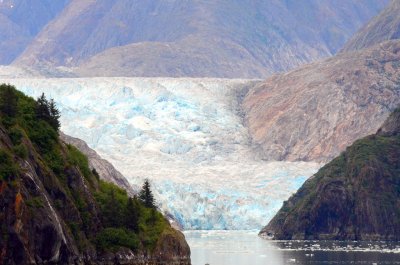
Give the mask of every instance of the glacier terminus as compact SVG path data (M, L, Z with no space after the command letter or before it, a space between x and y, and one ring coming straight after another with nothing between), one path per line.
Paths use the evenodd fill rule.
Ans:
M243 123L240 105L240 96L243 90L255 84L257 80L169 78L116 78L54 78L4 79L0 81L14 85L23 92L35 98L44 93L55 100L61 112L62 131L71 136L80 138L121 171L132 185L140 186L147 177L151 182L159 207L175 219L184 229L191 230L231 229L236 230L259 229L273 217L284 201L302 185L307 178L315 173L321 165L313 162L290 162L264 161L259 159L252 143L246 127Z

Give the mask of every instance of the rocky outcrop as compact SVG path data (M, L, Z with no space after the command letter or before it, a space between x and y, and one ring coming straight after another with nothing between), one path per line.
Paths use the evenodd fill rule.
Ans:
M353 1L343 0L329 1L309 0L287 1L276 0L264 1L172 1L104 0L100 1L84 0L71 0L61 13L40 32L13 64L21 66L33 66L40 68L59 66L73 66L81 76L127 76L220 77L237 78L264 77L278 71L286 71L305 63L329 56L337 52L359 27L380 11L386 4L388 0Z
M346 240L400 240L400 109L396 109L391 115L377 133L358 140L339 156L325 166L305 183L289 200L285 202L280 210L267 226L261 230L260 235L268 238L289 240L293 239Z
M377 16L366 25L353 37L350 40L344 47L341 52L347 52L352 51L359 50L373 46L382 42L395 39L400 39L400 1L396 0L392 0L390 4Z
M337 155L358 138L374 133L384 121L392 110L400 103L400 41L395 40L386 42L365 50L339 54L332 58L305 66L285 74L276 75L271 77L261 84L256 86L249 91L243 101L244 116L254 143L257 147L262 158L267 160L312 161L328 161Z
M90 148L83 140L69 136L61 132L60 135L61 140L78 148L83 154L87 156L89 161L89 165L91 169L95 169L99 175L101 179L115 184L120 187L124 189L132 196L138 193L139 187L135 187L135 190L132 186L127 180L111 163L104 159L99 156L96 151Z

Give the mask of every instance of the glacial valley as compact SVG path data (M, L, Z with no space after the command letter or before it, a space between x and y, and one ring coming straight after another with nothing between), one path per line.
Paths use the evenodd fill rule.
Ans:
M260 158L254 148L247 129L243 124L240 102L243 91L256 84L259 80L244 80L172 78L112 78L44 79L37 78L23 79L17 78L0 80L14 85L26 94L36 98L44 92L47 96L55 100L61 111L62 131L71 136L79 138L85 141L104 158L111 162L128 180L134 186L140 186L145 178L150 178L159 207L170 215L185 229L259 229L272 218L283 202L303 184L305 180L319 169L320 164L312 162L289 162L265 161Z

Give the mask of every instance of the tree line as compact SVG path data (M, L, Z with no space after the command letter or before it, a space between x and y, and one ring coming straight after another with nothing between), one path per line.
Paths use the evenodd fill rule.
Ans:
M46 121L52 128L58 132L60 128L60 113L53 99L48 100L43 92L42 95L36 100L35 107L35 112L36 118ZM0 84L0 113L10 122L17 116L18 112L18 93L14 86L6 84Z

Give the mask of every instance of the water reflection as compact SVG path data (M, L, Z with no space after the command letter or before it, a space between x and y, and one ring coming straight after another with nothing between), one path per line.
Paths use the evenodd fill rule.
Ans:
M305 241L269 241L259 238L256 231L187 231L185 234L192 251L192 265L203 265L207 264L214 265L286 265L297 264L301 265L316 264L367 264L371 265L376 264L400 264L400 248L399 244L380 242L381 243L365 242L327 242Z

